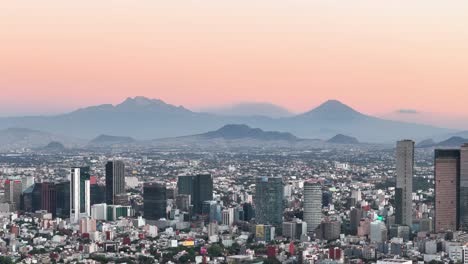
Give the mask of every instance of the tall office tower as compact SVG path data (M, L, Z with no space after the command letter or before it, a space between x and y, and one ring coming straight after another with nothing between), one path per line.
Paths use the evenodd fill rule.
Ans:
M54 216L56 215L57 203L57 196L56 187L54 183L48 182L44 182L46 183L42 183L41 198L41 209L46 210Z
M256 223L261 224L269 224L278 226L282 224L282 218L284 209L283 206L283 194L284 190L282 178L280 177L258 177L256 180L255 201L256 217ZM319 202L321 207L321 196Z
M209 174L199 174L195 176L194 181L194 192L192 198L193 205L194 207L194 211L197 213L201 213L201 209L203 201L213 200L213 180L211 175Z
M105 185L101 185L96 183L94 185L91 181L90 183L90 199L91 205L96 204L106 203L106 190L107 190Z
M396 224L403 225L412 226L412 185L414 170L414 141L408 140L397 141L396 154L396 178L395 201L396 210L395 219Z
M143 207L144 215L145 219L152 220L158 220L162 218L166 218L167 203L166 196L166 186L158 183L145 183L143 187Z
M5 202L10 203L10 210L12 211L19 210L20 208L21 203L22 185L22 181L20 180L6 180L4 184L4 190L5 190L4 194L4 198Z
M90 216L90 178L89 167L83 167L79 168L71 168L70 187L70 221L73 223L77 223L81 217L86 217Z
M115 196L125 192L125 175L124 177L125 169L125 164L121 161L109 161L106 165L106 204L115 204Z
M457 224L459 213L459 209L458 200L460 188L459 189L460 173L460 150L454 149L436 149L435 152L434 170L435 186L435 232L448 231L455 231L459 228Z
M307 231L310 233L315 231L320 224L322 220L322 187L319 181L313 180L308 181L304 182L304 189L303 196L304 194L303 209L303 218L307 225Z
M182 176L178 177L177 189L179 194L184 194L191 195L191 200L193 207L193 211L197 214L201 214L203 201L213 200L213 180L211 174L199 174L194 176Z
M353 208L350 213L350 231L352 235L357 235L358 228L362 217L362 210L357 208Z
M43 209L42 208L42 183L35 183L32 192L32 202L31 204L32 212Z
M56 183L56 195L57 199L56 206L56 213L57 217L66 218L70 217L70 197L71 199L70 192L70 182L59 182L61 183Z
M459 206L460 210L459 219L459 227L461 230L468 231L468 144L464 144L461 148L460 153L460 185Z

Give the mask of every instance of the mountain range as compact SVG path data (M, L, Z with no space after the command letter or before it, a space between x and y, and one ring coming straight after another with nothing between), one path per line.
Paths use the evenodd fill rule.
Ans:
M103 134L130 137L141 140L145 140L201 134L207 131L213 131L227 124L243 124L269 131L277 131L290 133L300 138L330 138L338 134L359 138L361 142L378 143L392 143L398 139L407 138L418 140L459 132L454 130L423 125L387 120L363 114L336 100L330 100L307 112L287 117L275 118L257 115L247 116L224 116L208 113L194 112L182 106L175 106L156 99L151 99L144 97L128 98L118 105L104 104L80 109L68 113L51 116L33 116L0 118L0 129L16 127L42 131L58 135L89 140Z
M427 139L420 142L416 145L416 147L423 148L437 147L446 148L450 147L453 148L457 148L463 145L468 143L468 138L464 138L459 136L453 136L445 140L439 141L441 142L436 142L432 139Z

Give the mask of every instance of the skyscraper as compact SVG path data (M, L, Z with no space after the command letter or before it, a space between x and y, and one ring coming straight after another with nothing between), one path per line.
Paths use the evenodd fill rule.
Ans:
M412 226L412 185L414 170L414 141L408 140L397 141L396 154L396 178L395 201L396 210L395 219L396 224L403 225Z
M177 185L178 193L183 194L191 195L191 200L193 207L194 213L201 214L203 201L213 200L213 180L211 174L199 174L194 176L179 176Z
M72 223L78 223L79 219L83 216L87 217L90 216L90 178L89 167L83 167L79 168L72 168L70 178L70 219Z
M322 187L319 181L313 180L308 181L304 182L304 189L303 196L304 194L303 209L304 207L303 214L303 218L307 225L307 232L314 232L320 224L322 220Z
M456 231L458 228L459 205L458 200L460 188L459 189L460 173L460 150L454 149L436 149L435 152L434 170L435 186L435 232L448 231Z
M277 226L282 224L283 209L283 194L284 190L282 178L280 177L258 177L256 180L255 201L256 215L255 219L258 224L268 224L277 225ZM321 195L319 201L321 207Z
M56 183L56 195L57 199L56 206L56 214L57 216L62 218L66 218L70 217L70 205L71 205L70 200L71 196L70 193L70 189L71 185L70 182L59 182L61 183Z
M20 209L21 202L22 186L22 180L18 180L14 179L16 180L6 180L4 184L5 193L4 191L5 202L10 203L10 210L14 211Z
M167 205L166 194L166 186L158 183L145 183L143 189L143 205L144 217L149 220L158 220L162 218L166 218L166 209Z
M110 161L106 163L106 204L115 204L115 196L125 192L125 164L121 161Z
M56 186L54 183L50 182L44 182L46 183L42 183L41 194L41 209L45 210L50 213L52 213L54 217L56 215L57 201L57 197Z
M459 228L463 230L468 231L468 144L464 144L461 148L460 153L460 189L459 206L460 210L459 219Z

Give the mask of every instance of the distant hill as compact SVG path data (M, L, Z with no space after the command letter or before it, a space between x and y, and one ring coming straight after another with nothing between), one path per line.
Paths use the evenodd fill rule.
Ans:
M50 133L42 131L24 128L9 128L0 130L0 151L13 150L21 149L26 148L26 149L41 148L47 145L52 142L66 142L68 146L72 146L80 144L80 140L64 136L57 135Z
M127 144L134 143L135 141L136 140L130 137L119 136L105 135L99 135L99 136L89 142L88 146L109 146L114 145Z
M277 140L294 141L299 139L290 133L279 132L273 131L264 131L258 128L252 128L246 125L230 124L224 126L218 130L205 133L194 136L197 137L207 139L215 139L219 138L231 140L238 139L245 139L266 140Z
M340 144L359 144L360 142L354 137L347 136L342 134L339 134L333 137L326 141L329 143Z
M202 110L204 112L220 115L229 116L263 116L272 118L289 117L294 115L286 109L282 107L273 104L267 103L240 103L230 106L221 107L215 108L210 108Z
M40 149L42 150L47 151L62 151L66 149L64 145L61 143L57 141L53 141L51 142L44 147Z
M444 141L442 141L436 144L435 146L440 147L459 147L466 143L468 143L468 139L463 138L454 136Z
M433 139L427 139L422 141L418 143L417 143L415 147L420 148L431 147L437 144L436 143Z
M465 138L457 136L453 136L445 140L438 142L433 141L435 140L430 139L422 141L415 146L421 148L440 147L453 147L457 148L468 142L468 138Z
M357 136L362 142L377 143L391 143L402 138L410 138L416 140L435 138L434 135L444 135L458 132L454 130L394 121L386 120L363 114L337 100L330 100L305 113L281 118L272 118L264 116L222 116L214 114L193 112L181 106L176 106L166 103L161 100L142 97L128 98L120 104L114 105L106 104L84 108L69 113L52 116L37 116L0 118L0 129L11 127L20 127L73 137L91 139L101 134L111 135L117 131L122 135L142 140L148 140L199 134L209 131L213 131L227 124L243 124L261 129L265 131L284 131L301 138L316 138L327 139L339 134ZM41 141L41 145L48 144Z

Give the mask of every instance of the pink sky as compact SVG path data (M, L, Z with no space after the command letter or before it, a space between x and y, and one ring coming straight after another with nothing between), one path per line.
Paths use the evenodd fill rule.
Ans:
M384 114L402 108L456 115L468 115L468 1L403 0L381 1L296 0L284 1L269 0L137 1L62 1L43 0L39 1L5 1L1 6L0 47L0 116L9 114L58 112L101 103L117 103L129 96L143 95L195 109L208 106L247 101L259 101L277 104L296 112L305 111L328 99L338 99L363 112L371 114Z

